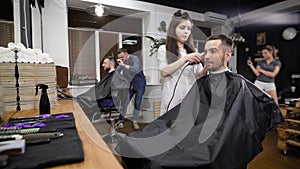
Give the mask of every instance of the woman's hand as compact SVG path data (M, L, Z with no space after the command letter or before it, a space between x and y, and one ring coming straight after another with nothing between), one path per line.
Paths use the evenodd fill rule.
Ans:
M172 74L173 73L188 62L198 64L201 62L202 62L201 55L200 53L196 52L185 55L176 61L172 63L167 65L162 69L161 73L163 77L166 77Z
M253 64L252 61L248 59L247 61L247 65L250 67L254 65Z
M202 57L200 53L196 52L188 54L185 56L184 55L185 62L189 62L199 64L201 61L202 63Z
M260 66L259 66L255 69L259 72L262 72L262 70Z
M252 61L249 59L247 61L247 65L251 68L252 72L257 76L259 76L261 72L260 73L261 68L262 67L258 66L255 68L253 65Z
M280 67L279 66L275 66L275 68L273 72L265 70L258 66L257 69L257 70L259 73L263 73L265 75L269 77L275 78L279 72L280 71Z

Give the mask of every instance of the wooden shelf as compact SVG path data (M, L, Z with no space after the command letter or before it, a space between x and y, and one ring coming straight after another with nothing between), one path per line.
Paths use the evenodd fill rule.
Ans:
M298 107L292 107L284 106L280 106L280 109L282 114L285 119L285 121L283 125L279 125L277 129L278 133L278 138L277 147L282 151L284 155L287 155L288 148L289 150L291 146L295 146L300 147L300 141L295 139L296 138L300 136L300 122L299 118L300 112L300 108Z
M298 130L290 129L286 129L286 132L293 134L295 134L300 135L300 131Z
M259 61L264 60L264 59L261 54L256 54L258 53L254 54L254 62L258 62ZM275 60L279 60L279 57L276 57Z
M254 58L254 62L258 62L259 61L264 60L264 58Z
M296 141L292 140L287 140L287 143L291 145L300 147L300 143Z
M286 122L290 122L300 124L300 120L289 119L285 119Z

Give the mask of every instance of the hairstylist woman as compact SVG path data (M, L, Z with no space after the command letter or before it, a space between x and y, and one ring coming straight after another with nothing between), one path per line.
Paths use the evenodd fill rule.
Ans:
M192 21L187 12L182 13L179 9L177 12L175 12L169 25L167 34L166 45L159 46L158 52L159 68L161 72L163 78L162 87L162 97L161 110L160 114L163 115L167 111L171 109L181 102L196 80L199 77L206 74L206 72L203 68L201 64L201 54L197 52L193 42L193 38L191 34L193 25Z

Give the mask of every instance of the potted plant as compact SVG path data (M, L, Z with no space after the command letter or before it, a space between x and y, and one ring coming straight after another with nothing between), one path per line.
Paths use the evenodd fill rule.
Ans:
M157 39L151 36L146 36L146 38L151 39L149 40L153 41L153 44L149 47L151 48L150 51L150 56L152 56L156 51L157 53L158 48L162 45L166 44L166 39L164 38Z

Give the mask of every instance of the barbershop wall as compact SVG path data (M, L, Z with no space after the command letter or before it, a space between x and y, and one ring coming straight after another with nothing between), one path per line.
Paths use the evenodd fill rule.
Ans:
M279 51L278 55L281 62L282 66L281 70L277 76L276 81L277 90L279 91L287 87L291 84L291 74L300 74L299 64L300 60L299 48L300 40L299 32L295 39L291 40L284 40L282 36L283 30L288 27L293 27L300 32L300 13L295 13L297 14L293 14L293 19L288 22L288 19L277 18L278 23L270 23L267 21L263 23L258 23L251 25L244 26L240 28L242 34L245 38L246 42L238 45L237 60L237 68L238 72L251 81L256 80L254 75L246 64L247 57L251 57L252 59L261 57L259 53L263 45L257 45L256 37L258 33L266 32L266 44L271 44L276 46Z

